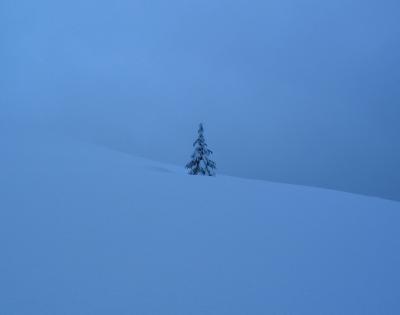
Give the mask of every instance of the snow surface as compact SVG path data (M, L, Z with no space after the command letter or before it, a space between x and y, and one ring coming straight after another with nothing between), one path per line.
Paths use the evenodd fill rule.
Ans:
M10 139L1 138L0 174L0 315L103 315L139 315L268 314L350 314L400 314L400 203L327 190L218 176L214 178L186 175L182 169L134 157L92 144L49 136L17 135Z

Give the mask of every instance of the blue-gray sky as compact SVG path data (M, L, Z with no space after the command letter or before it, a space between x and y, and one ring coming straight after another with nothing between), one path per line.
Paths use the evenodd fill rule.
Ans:
M326 187L396 199L400 200L400 57L400 2L396 0L286 0L258 1L230 0L112 1L76 0L62 1L0 0L0 102L2 121L23 126L25 121L36 121L69 133L150 158L183 165L190 156L198 122L204 121L209 144L214 150L220 171L227 174L285 182Z

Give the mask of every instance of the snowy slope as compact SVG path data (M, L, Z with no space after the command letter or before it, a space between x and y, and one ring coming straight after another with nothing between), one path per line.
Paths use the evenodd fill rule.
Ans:
M0 315L103 315L147 315L154 314L167 315L322 314L386 314L400 314L400 203L332 191L226 177L208 178L186 176L181 169L137 158L104 148L71 140L22 135L3 142L0 162Z

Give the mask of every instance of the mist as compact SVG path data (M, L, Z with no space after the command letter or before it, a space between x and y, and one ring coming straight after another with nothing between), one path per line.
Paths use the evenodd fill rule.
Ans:
M183 166L189 159L198 124L204 122L207 142L214 151L220 174L322 187L400 200L400 125L398 121L400 114L400 3L396 1L315 1L276 0L270 1L92 1L5 1L0 2L0 124L29 132L39 129L93 142L132 154ZM1 139L8 138L4 131Z

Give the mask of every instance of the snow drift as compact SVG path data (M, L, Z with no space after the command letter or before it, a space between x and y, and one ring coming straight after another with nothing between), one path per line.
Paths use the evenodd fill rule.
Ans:
M400 314L400 204L395 202L332 191L219 176L215 178L185 175L182 169L138 158L87 143L23 135L2 143L0 162L0 315L89 315L116 314L120 315L259 314L342 314Z

